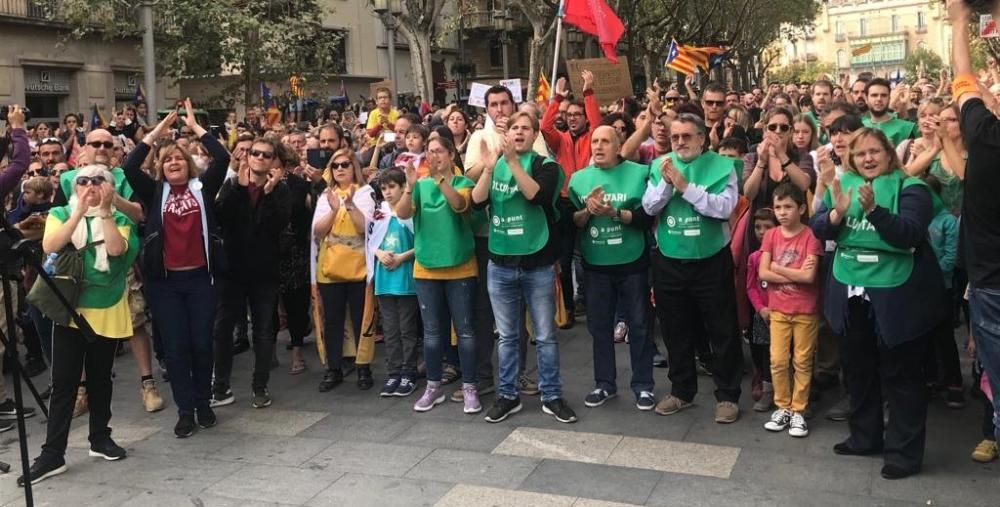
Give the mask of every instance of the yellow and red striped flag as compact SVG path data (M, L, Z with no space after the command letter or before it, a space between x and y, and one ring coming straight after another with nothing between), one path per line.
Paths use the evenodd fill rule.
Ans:
M669 48L665 65L668 68L689 75L694 74L697 66L696 57L692 58L684 47L678 44L676 40L672 40ZM707 66L707 58L706 63Z
M551 88L543 69L540 73L535 99L536 103L543 104L547 103L551 94Z

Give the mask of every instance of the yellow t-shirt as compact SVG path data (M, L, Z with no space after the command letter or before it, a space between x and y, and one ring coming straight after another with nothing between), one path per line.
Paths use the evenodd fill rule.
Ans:
M112 306L105 308L77 308L78 312L85 318L97 335L107 338L118 339L129 339L133 334L133 325L127 295L129 289L126 285L121 298ZM64 223L51 213L46 220L46 232L58 230ZM124 238L128 238L131 232L129 226L119 226L118 228ZM75 324L71 322L69 327L76 328ZM124 247L128 248L127 240Z
M342 205L338 210L333 222L331 233L320 241L320 249L316 276L318 283L354 282L365 280L367 274L364 253L364 235L358 233L348 211ZM335 191L342 200L347 197L348 192L337 187Z
M394 125L400 114L398 110L394 108L391 108L388 114L384 115L380 109L377 108L369 112L366 125L366 129L372 129L381 124L383 116L385 116L390 124Z

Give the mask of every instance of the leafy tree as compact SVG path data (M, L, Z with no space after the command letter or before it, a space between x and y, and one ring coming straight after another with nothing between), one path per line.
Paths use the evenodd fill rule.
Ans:
M413 78L416 94L427 100L432 100L434 89L431 54L432 50L432 44L438 31L438 24L441 19L446 0L400 0L402 7L402 13L395 18L398 23L398 30L404 37L408 44ZM383 14L384 19L392 14ZM370 5L374 3L369 0Z
M826 62L810 62L806 63L795 63L781 68L768 75L771 80L783 83L791 83L814 82L819 79L824 78L829 79L834 75L835 71L834 64Z
M940 71L944 66L942 59L937 53L925 48L918 47L904 58L902 66L905 73L904 80L907 84L913 84L921 75L930 79L936 81Z
M156 27L155 35L157 75L170 78L209 77L239 74L241 79L223 90L223 97L241 93L243 104L259 104L259 85L260 81L285 82L292 73L304 77L307 83L343 71L345 63L339 59L342 34L322 27L322 19L331 12L314 0L218 0L207 2L200 0L159 0L154 7ZM59 10L51 12L49 16L73 28L66 35L70 39L97 33L109 40L140 37L142 28L136 17L137 0L126 0L115 3L99 0L68 0L60 3Z

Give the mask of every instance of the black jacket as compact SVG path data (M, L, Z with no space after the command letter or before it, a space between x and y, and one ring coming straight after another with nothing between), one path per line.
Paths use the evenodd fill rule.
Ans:
M164 279L166 274L163 256L163 228L162 213L163 193L168 186L161 181L156 181L140 168L152 148L145 143L138 143L121 166L133 191L132 199L142 204L146 214L146 221L142 241L142 250L140 254L140 267L145 277ZM218 276L225 273L226 267L222 237L213 204L227 174L230 158L228 151L208 133L201 137L201 141L212 158L212 162L200 179L204 204L201 211L205 214L208 230L202 230L203 238L208 238L208 267L211 275ZM197 245L200 249L204 245Z
M223 233L229 270L226 277L231 279L256 280L278 283L279 279L280 235L288 224L292 213L292 195L285 182L279 182L268 195L262 192L256 205L252 205L247 187L240 186L236 178L230 178L223 184L216 203L216 211Z
M909 278L901 286L890 288L865 288L866 293L871 302L876 331L882 343L891 348L924 336L950 314L943 281L943 276L934 253L927 240L927 230L932 218L932 203L927 188L914 185L902 190L899 199L898 214L893 214L878 205L866 218L889 245L901 248L915 248L913 269ZM845 333L848 317L847 287L833 276L831 270L827 278L824 306L824 312L833 331L842 337ZM812 219L811 227L819 240L836 240L843 225L835 226L829 223L829 210L821 208Z

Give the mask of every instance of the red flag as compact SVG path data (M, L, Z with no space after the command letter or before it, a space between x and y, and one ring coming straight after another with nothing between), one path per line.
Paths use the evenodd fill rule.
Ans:
M565 0L563 17L565 22L575 26L582 31L592 35L597 36L606 57L613 63L617 63L617 58L615 48L625 29L621 21L604 0Z

